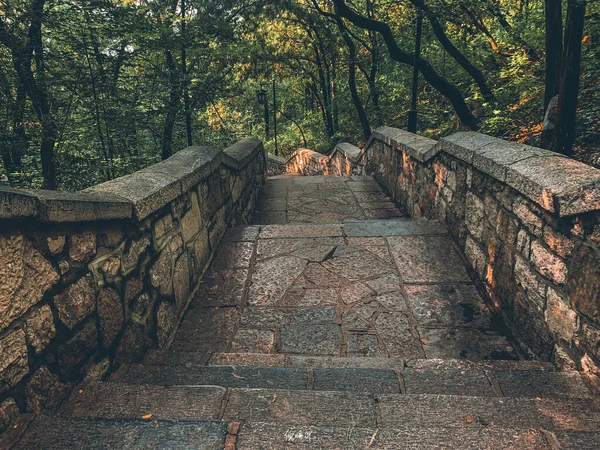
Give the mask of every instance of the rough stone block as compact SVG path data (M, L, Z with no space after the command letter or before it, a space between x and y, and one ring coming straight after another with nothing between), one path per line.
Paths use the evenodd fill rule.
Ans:
M163 348L168 341L177 324L177 318L175 308L170 303L165 301L160 303L157 312L157 332L159 348Z
M383 393L400 393L398 377L394 371L381 369L345 368L319 368L314 370L314 390L319 391L339 391L360 392Z
M100 291L98 298L97 310L99 319L100 336L102 345L106 348L110 347L121 330L124 322L124 307L120 296L118 292L111 288L105 288Z
M39 302L47 290L57 282L59 277L53 267L37 250L33 248L29 240L19 233L0 233L0 281L0 328L0 332L16 319L21 316L33 305Z
M342 338L342 332L340 326L335 324L310 325L306 324L300 324L284 327L281 332L280 343L281 351L289 353L320 355L331 355L338 354Z
M28 343L33 348L36 355L41 354L56 334L56 329L52 312L48 305L44 305L38 309L31 312L27 318L25 330Z
M0 360L0 393L3 393L10 388L15 386L19 381L29 373L27 345L24 331L19 328L6 334L0 341L0 354L2 357Z
M571 266L571 273L568 285L571 294L570 298L572 306L577 310L593 320L600 320L600 250L587 246L583 246L574 254Z
M20 415L20 411L13 398L8 398L0 403L0 433L10 426L13 421Z
M554 333L560 338L568 342L572 340L577 330L577 314L564 301L556 291L556 290L550 287L547 292L547 305L545 313L546 322L550 331Z
M66 374L87 358L98 346L98 334L94 321L88 320L78 332L68 341L59 347L57 353L59 367L62 374Z
M54 304L58 311L58 316L61 322L71 329L81 322L94 311L96 303L96 295L91 275L86 275L73 284L69 285L65 290L54 297Z
M538 271L543 275L558 284L564 284L567 279L568 270L564 261L559 257L549 251L537 241L532 242L531 251L531 260Z
M32 377L27 384L26 390L25 394L28 412L32 412L39 415L43 410L54 410L61 404L68 394L69 386L61 383L57 375L50 372L47 367L41 366Z

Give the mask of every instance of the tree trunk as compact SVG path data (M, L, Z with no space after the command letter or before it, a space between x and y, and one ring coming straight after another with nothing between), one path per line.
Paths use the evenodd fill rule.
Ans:
M546 112L551 99L558 94L560 78L562 53L562 0L545 0L546 62L545 86L544 105L544 112ZM542 131L541 146L544 148L549 148L554 134L554 129Z
M357 57L355 44L350 36L344 23L338 12L336 10L336 20L343 39L347 45L349 54L348 61L349 78L348 81L351 96L359 118L365 139L368 140L371 134L371 128L366 114L358 93L356 85L356 59Z
M170 88L169 100L167 104L166 113L163 130L161 157L162 160L169 158L173 153L172 149L173 133L177 113L179 109L180 101L180 94L177 77L176 63L171 52L167 50L165 53L166 62L169 73L169 90Z
M469 109L460 90L437 73L429 62L423 58L419 58L417 65L419 70L430 85L449 100L462 123L467 129L476 130L479 128L478 122ZM344 0L334 0L334 3L339 10L340 14L355 25L368 30L376 31L381 34L387 46L392 59L403 64L414 66L414 59L413 55L402 50L397 43L390 27L385 23L366 18L358 14L347 6Z
M434 33L440 43L446 52L468 73L478 86L484 98L489 101L495 101L495 96L489 87L485 78L479 69L472 64L466 57L450 40L447 36L444 29L438 20L434 12L429 9L425 4L424 0L411 0L411 3L417 8L422 10L427 18L432 27Z
M579 89L582 40L585 16L586 0L569 0L568 2L563 55L561 69L561 75L559 91L558 112L558 119L552 143L551 150L570 156L575 138L575 128Z

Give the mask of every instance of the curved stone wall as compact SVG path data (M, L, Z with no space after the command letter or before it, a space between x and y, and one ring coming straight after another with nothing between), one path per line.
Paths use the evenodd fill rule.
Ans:
M261 141L247 138L223 151L205 147L191 147L177 153L167 160L130 175L104 183L79 193L16 190L0 186L0 429L18 412L38 412L59 403L76 381L86 377L98 379L105 378L123 363L140 358L148 347L163 347L169 340L196 289L217 245L229 226L248 223L266 175L266 157Z
M410 216L443 220L510 326L513 333L533 355L554 360L562 367L575 368L597 373L600 366L600 170L542 149L509 142L472 132L456 133L437 142L393 127L375 130L366 148L367 172L375 177Z

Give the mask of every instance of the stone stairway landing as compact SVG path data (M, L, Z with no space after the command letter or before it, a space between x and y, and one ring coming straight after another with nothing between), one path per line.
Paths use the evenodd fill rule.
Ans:
M267 182L255 225L230 229L227 233L181 325L167 348L149 352L141 363L132 365L109 382L83 382L56 414L28 418L0 442L0 448L38 449L103 448L243 449L247 450L288 449L600 449L600 404L577 372L557 372L548 362L524 361L465 264L462 255L439 222L406 219L370 177L274 177Z

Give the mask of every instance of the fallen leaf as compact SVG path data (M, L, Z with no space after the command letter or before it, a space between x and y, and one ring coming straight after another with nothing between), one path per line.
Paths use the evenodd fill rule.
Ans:
M148 419L152 418L153 414L151 413L148 414L143 416L142 415L142 419Z
M469 424L473 422L473 418L470 416L465 416L465 421L468 425Z
M368 445L368 448L371 448L374 443L379 430L377 429L374 434L373 434L371 439Z
M219 287L219 285L216 285L210 288L212 289L209 290L213 291L217 290Z
M78 392L80 393L78 394L82 394L83 392L84 391L80 389Z
M426 345L428 344L428 340L424 339L423 339L420 341L424 344L422 345Z
M541 401L542 399L540 397L536 397L537 402L538 401Z
M17 425L19 424L15 425L14 424L13 429L17 429L19 425Z
M245 379L245 377L241 376L238 375L234 373L235 374L232 374L233 377L237 379Z

